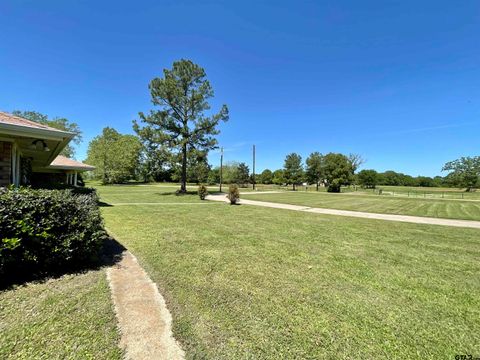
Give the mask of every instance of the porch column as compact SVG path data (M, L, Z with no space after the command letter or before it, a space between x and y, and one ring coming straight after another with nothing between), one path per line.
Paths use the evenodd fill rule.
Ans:
M77 186L77 171L75 171L74 174L74 186Z

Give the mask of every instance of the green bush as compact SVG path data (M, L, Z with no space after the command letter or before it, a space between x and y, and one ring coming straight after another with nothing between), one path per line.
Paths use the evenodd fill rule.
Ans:
M206 186L204 185L200 185L198 189L198 194L201 200L205 200L205 199L208 194L208 190Z
M233 205L237 204L237 203L240 198L239 190L237 185L233 184L229 186L227 197L230 201L231 205Z
M64 270L69 267L77 267L94 259L106 235L98 206L96 194L75 194L70 190L35 190L27 188L17 189L10 189L0 188L0 274L22 273L31 275L51 271Z

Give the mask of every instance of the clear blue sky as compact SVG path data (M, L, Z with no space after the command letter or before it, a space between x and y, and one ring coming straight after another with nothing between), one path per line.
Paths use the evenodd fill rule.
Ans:
M251 144L257 144L257 169L281 167L286 153L298 152L305 158L311 151L357 153L368 159L364 167L382 170L392 169L413 175L438 175L444 162L466 155L480 155L480 2L475 1L227 1L185 1L1 0L0 8L0 110L11 111L15 109L34 110L53 116L62 116L78 123L84 133L84 143L78 148L77 158L84 159L88 142L106 126L112 126L122 132L131 132L131 122L139 112L151 109L147 85L176 59L188 58L204 67L216 93L212 108L217 109L224 102L230 107L231 120L221 127L220 143L226 148L226 160L250 161ZM213 165L218 162L219 154L211 154L210 160Z

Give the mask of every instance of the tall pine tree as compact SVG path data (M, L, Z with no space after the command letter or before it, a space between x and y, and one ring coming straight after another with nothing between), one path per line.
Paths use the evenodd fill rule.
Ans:
M229 117L228 108L224 104L218 113L208 116L204 113L211 109L208 101L215 94L207 78L204 69L190 61L182 59L173 63L172 69L164 69L164 78L154 78L149 85L153 105L161 108L157 110L152 110L149 114L139 113L143 128L134 120L134 129L143 141L152 144L156 144L160 147L166 146L174 153L179 155L181 167L181 192L186 192L188 155L199 151L207 153L208 151L217 147L217 141L215 137L219 132L217 126L220 121L227 121Z

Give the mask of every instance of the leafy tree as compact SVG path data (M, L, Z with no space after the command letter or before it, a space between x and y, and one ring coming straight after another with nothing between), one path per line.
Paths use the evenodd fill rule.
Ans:
M442 186L448 185L445 179L439 176L434 178L424 176L412 177L412 176L390 170L383 173L378 173L377 178L377 184L381 185L398 186L419 186L423 187Z
M415 180L416 186L425 187L431 187L435 186L434 184L434 180L430 177L422 176L418 176Z
M303 169L301 156L295 153L290 153L292 154L287 155L285 159L284 166L284 177L287 184L293 184L293 190L296 190L296 185L301 183L303 179L304 175L304 171Z
M450 172L452 173L447 174L444 179L445 185L449 187L461 187L461 185L459 185L461 182L460 178L459 180L460 174L454 172Z
M203 183L207 181L209 170L210 172L210 165L208 164L207 157L206 153L200 151L192 150L188 155L187 160L187 181L193 183ZM171 167L173 171L173 181L181 181L181 174L182 170L180 158L181 158L181 154L175 154L171 156Z
M470 191L474 188L480 185L480 156L473 157L462 157L456 160L448 162L443 166L442 171L450 171L449 175L448 173L449 180L454 186L463 187L467 188L467 191Z
M349 185L353 178L353 168L352 163L348 157L342 154L336 153L330 153L324 156L324 173L326 185L329 192L340 192L342 185Z
M166 181L171 180L172 170L170 163L171 155L168 150L163 147L158 147L154 146L150 147L144 143L141 150L139 169L139 174L144 182L153 181Z
M116 183L120 183L135 178L139 163L140 153L142 145L138 138L133 135L122 135L112 128L108 127L102 130L102 134L94 138L89 144L87 155L87 162L96 167L94 174L95 178L102 180L103 184Z
M187 178L189 182L193 182L198 184L207 182L209 172L211 167L208 163L207 158L205 153L197 153L196 156L190 157L188 169Z
M365 188L375 188L377 184L378 178L378 174L375 170L371 169L372 170L364 170L360 171L357 175L359 185L360 185Z
M265 169L260 175L259 179L262 184L272 184L273 178L273 174L271 170L267 169Z
M277 185L281 185L285 183L286 181L285 182L284 170L282 169L277 169L279 170L275 170L273 173L272 183Z
M445 186L445 179L443 177L439 176L435 176L433 179L433 186L436 187L440 187Z
M207 179L208 184L211 185L219 184L220 180L220 171L219 167L215 167L217 168L210 169Z
M381 184L384 185L393 186L397 186L402 185L402 183L400 175L394 171L390 170L381 174Z
M409 175L401 174L403 173L398 173L398 174L400 185L407 186L417 186L418 184L418 179L415 178Z
M194 166L190 169L189 181L191 182L195 182L199 184L202 183L206 183L208 180L208 176L211 168L207 161L200 161Z
M82 140L82 133L77 123L72 122L65 118L56 117L52 119L49 119L48 116L35 111L24 111L16 110L11 113L17 116L33 121L52 127L59 130L75 133L76 135L69 144L67 144L60 154L67 157L72 158L75 156L75 149L72 142L76 145L80 144Z
M239 164L237 170L237 176L236 183L240 184L243 186L244 186L249 183L250 179L250 174L249 167L243 162Z
M181 192L186 192L188 155L194 150L206 152L217 147L217 141L214 136L219 133L217 126L220 121L227 121L229 117L227 105L223 105L219 112L210 116L204 113L210 109L208 101L214 94L213 89L207 79L204 69L190 61L182 59L173 63L172 69L164 69L163 78L154 78L149 85L153 106L159 106L160 110L152 111L147 115L141 112L139 115L144 127L140 127L137 121L134 121L134 129L143 141L160 145L165 145L180 154L181 172Z
M318 152L313 152L306 160L306 166L307 164L306 173L306 178L308 182L316 184L317 192L320 183L324 181L323 155Z
M231 161L224 164L223 163L222 174L222 182L226 184L233 184L238 183L239 175L238 176L239 163L234 161Z

